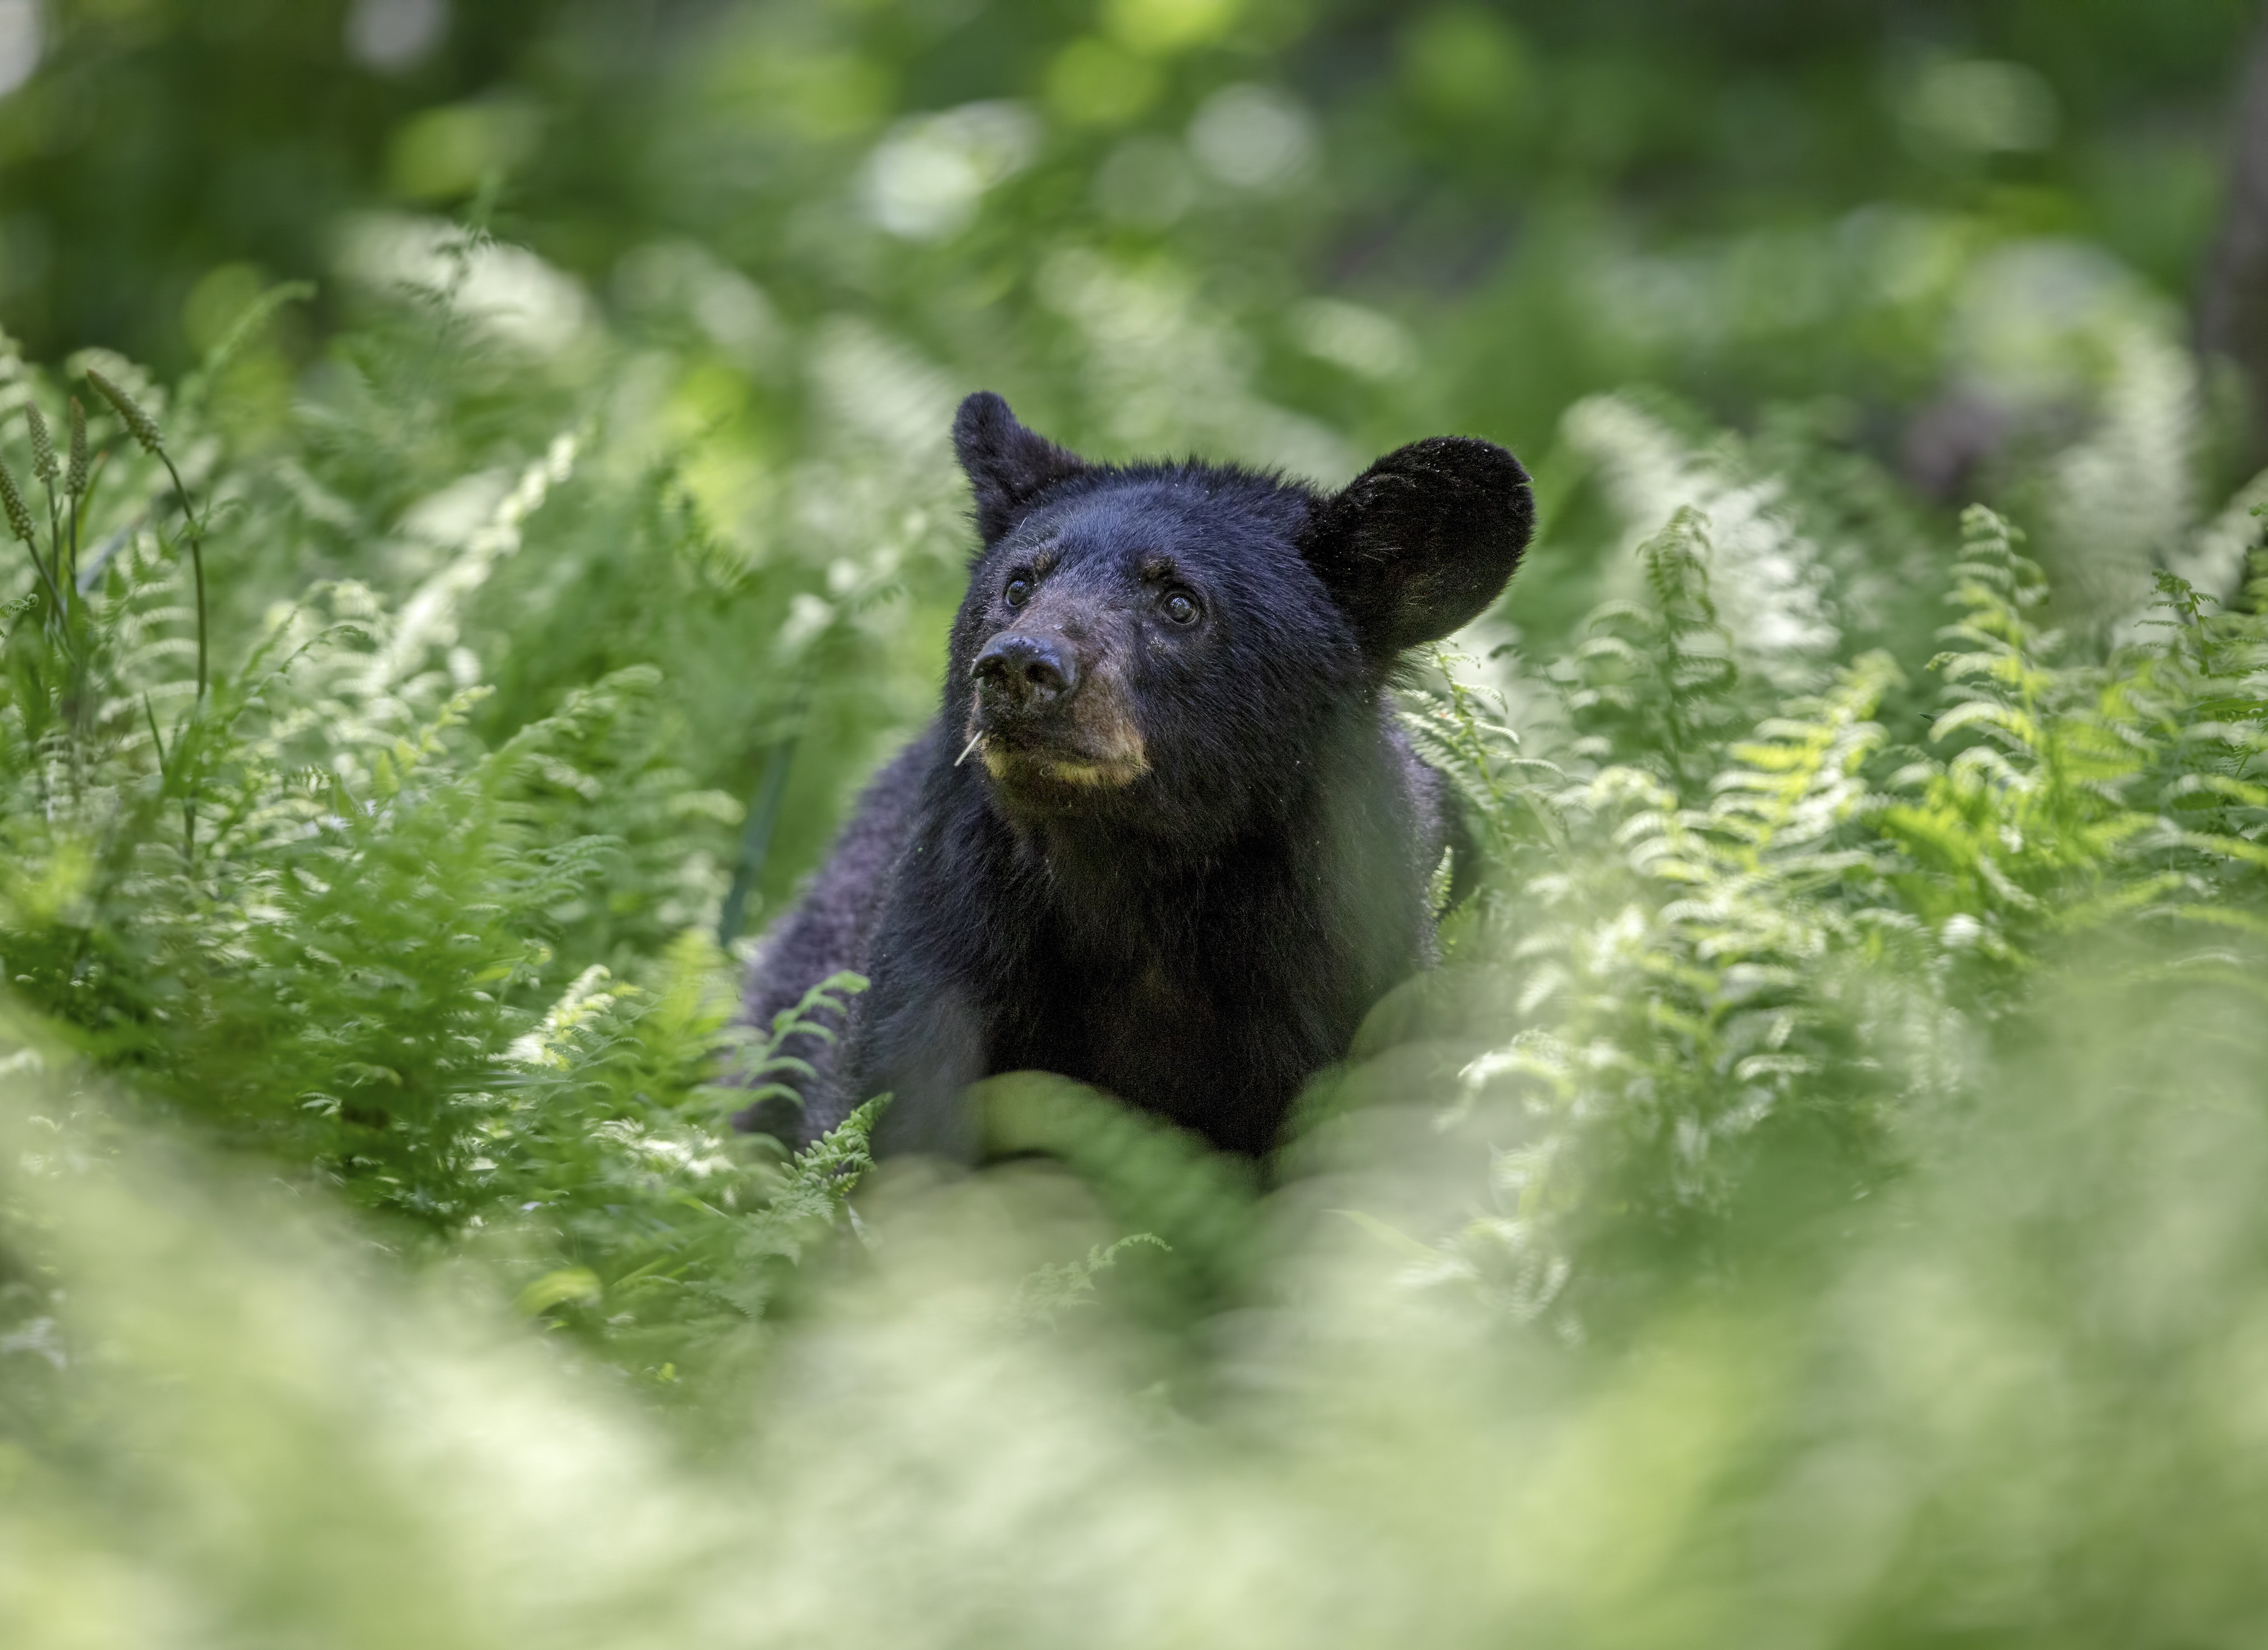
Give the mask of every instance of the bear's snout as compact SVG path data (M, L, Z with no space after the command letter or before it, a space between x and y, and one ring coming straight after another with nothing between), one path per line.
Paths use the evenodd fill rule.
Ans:
M1039 712L1070 696L1077 686L1079 673L1076 659L1069 648L1050 638L1012 631L993 637L978 653L970 670L986 718L1003 716L1018 717Z

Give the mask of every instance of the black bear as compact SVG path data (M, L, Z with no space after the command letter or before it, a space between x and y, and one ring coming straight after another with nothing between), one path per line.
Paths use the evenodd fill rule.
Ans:
M1241 1153L1268 1152L1304 1081L1345 1054L1366 1010L1433 954L1430 884L1453 828L1445 782L1416 756L1395 723L1388 688L1403 652L1473 620L1501 593L1533 531L1530 482L1511 453L1477 438L1430 438L1388 453L1339 493L1206 462L1092 464L1022 427L999 396L978 393L960 406L953 438L972 487L981 547L954 630L940 715L873 781L821 871L758 952L747 1001L760 1027L834 971L852 969L871 977L836 1044L802 1035L786 1050L811 1062L799 1118L752 1107L742 1125L814 1139L868 1096L889 1091L877 1147L968 1156L976 1143L961 1091L985 1075L1035 1067L1089 1083Z

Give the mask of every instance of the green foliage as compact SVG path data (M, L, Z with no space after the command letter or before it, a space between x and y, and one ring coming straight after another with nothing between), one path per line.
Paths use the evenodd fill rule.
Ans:
M1038 1073L1013 1073L989 1079L971 1092L983 1118L983 1152L995 1159L1044 1154L1082 1179L1116 1229L1154 1241L1160 1252L1146 1272L1163 1282L1169 1311L1183 1318L1221 1307L1238 1299L1254 1237L1254 1187L1247 1166L1211 1153L1196 1138L1127 1109L1105 1094ZM1029 1285L1045 1299L1057 1299L1066 1280L1093 1279L1094 1266L1081 1273L1042 1272Z
M208 681L194 555L206 538L222 566L258 565L282 519L241 502L270 475L236 469L194 427L169 435L137 398L105 379L93 386L158 473L136 475L97 435L84 468L109 483L82 510L29 418L48 384L20 375L34 473L58 506L16 571L0 752L7 851L0 879L0 944L18 999L96 1066L129 1073L152 1118L170 1115L269 1159L286 1177L383 1213L387 1241L415 1254L468 1247L491 1256L520 1304L665 1389L690 1359L703 1372L732 1367L813 1231L832 1224L863 1166L869 1108L792 1164L725 1120L781 1073L780 1043L864 983L837 977L762 1035L736 1023L738 964L698 932L702 894L681 885L686 821L735 823L737 807L693 792L658 748L659 672L644 664L612 671L483 748L471 721L489 689L431 656L453 637L453 605L565 473L571 453L539 460L456 557L394 608L364 585L328 581L274 610ZM206 487L238 506L223 513L190 499L167 450L201 453ZM643 980L615 980L600 957L627 954Z
M1550 1313L1566 1330L1596 1332L1651 1311L1658 1288L1758 1263L1782 1231L1800 1251L1834 1210L1896 1182L1930 1138L1924 1123L1976 1090L1969 1044L2005 1016L2021 1021L2074 941L2093 932L2158 936L2173 947L2154 967L2243 981L2246 969L2220 936L2260 933L2261 617L2224 611L2170 572L2132 642L2092 659L2038 622L2049 586L2005 519L1973 508L1943 578L1958 618L1933 658L1863 654L1822 695L1796 695L1758 717L1759 671L1710 595L1707 523L1687 505L1639 547L1644 593L1598 608L1580 645L1540 677L1513 668L1500 690L1530 707L1532 757L1483 709L1489 689L1451 675L1411 725L1491 829L1498 869L1434 987L1465 1035L1493 1024L1493 1042L1432 1088L1446 1121L1492 1139L1491 1206L1436 1256L1432 1276L1469 1280L1521 1319ZM1923 750L1889 746L1880 708L1925 667L1940 684Z
M1115 0L1101 8L457 5L414 62L370 43L423 9L92 0L33 8L43 67L0 102L0 313L38 339L129 341L183 376L93 350L44 368L0 350L0 1637L29 1644L1194 1644L2252 1641L2266 1330L2268 575L2238 427L2144 276L2180 290L2206 232L2207 101L2243 20L2231 9L1970 7L1955 30L1782 8L1299 8L1262 0ZM1334 481L1382 446L1443 428L1498 435L1535 461L1542 534L1506 602L1411 674L1403 725L1454 783L1481 855L1440 872L1442 966L1387 999L1272 1163L1248 1166L1044 1073L983 1086L984 1168L870 1160L879 1097L799 1157L730 1128L861 985L838 976L770 1028L738 1023L740 970L867 771L930 712L968 533L945 433L956 395L983 386L1100 457L1188 447Z
M1738 715L1740 680L1731 635L1720 625L1708 587L1706 522L1689 506L1679 510L1660 534L1640 548L1647 589L1645 600L1611 601L1594 612L1587 624L1588 637L1573 659L1585 681L1568 698L1576 729L1587 737L1573 748L1584 755L1625 749L1639 758L1676 764L1664 777L1690 784L1708 771L1690 765L1709 761Z
M1974 508L1938 553L1896 490L1808 438L1690 439L1667 403L1588 402L1568 420L1608 513L1565 516L1536 556L1595 559L1588 614L1438 651L1403 704L1411 737L1451 777L1484 851L1476 892L1447 918L1442 969L1396 995L1304 1116L1298 1145L1260 1177L1099 1096L1035 1073L995 1079L978 1097L997 1169L963 1177L871 1163L874 1101L798 1159L729 1127L864 983L838 976L768 1028L737 1023L739 958L711 938L743 815L711 731L738 718L745 754L833 725L877 740L919 704L860 676L865 652L936 622L946 532L935 464L863 469L847 434L823 463L859 503L830 532L881 534L858 556L725 541L688 465L557 384L504 401L485 350L410 370L418 328L463 328L464 292L441 289L340 352L343 375L285 438L231 439L199 399L105 357L99 407L12 362L21 450L4 451L30 530L11 583L0 732L0 943L14 997L0 1327L9 1489L71 1511L39 1539L60 1565L122 1564L239 1622L473 1635L459 1603L384 1604L349 1565L320 1602L283 1602L246 1548L193 1582L122 1506L202 1502L201 1437L269 1409L353 1490L323 1518L440 1549L473 1502L401 1497L343 1425L338 1315L366 1315L464 1429L525 1386L582 1442L489 1446L476 1473L507 1500L546 1454L579 1474L650 1426L591 1388L625 1387L708 1464L632 1469L630 1488L567 1497L615 1544L618 1494L677 1533L692 1574L718 1528L792 1563L802 1520L839 1551L904 1551L975 1475L1016 1485L989 1529L1065 1597L1107 1592L1078 1528L1196 1566L1172 1531L1218 1500L1258 1533L1226 1559L1254 1581L1361 1520L1560 1440L1521 1541L1643 1492L1660 1543L1636 1569L1587 1533L1550 1568L1410 1597L1372 1566L1349 1587L1459 1632L1521 1604L1616 1623L1680 1598L1715 1521L1822 1495L1817 1519L1878 1555L1887 1491L1807 1489L1825 1457L1922 1430L1911 1505L1957 1500L1977 1451L2028 1484L2108 1424L2137 1373L2253 1287L2219 1237L2162 1263L2186 1315L2090 1356L2058 1433L1917 1411L1904 1352L1846 1316L1911 1325L1909 1287L2062 1304L1970 1309L1955 1339L2038 1358L2102 1293L1980 1198L1977 1163L2036 1160L2050 1226L2093 1200L2144 1232L2190 1182L2102 1191L2120 1157L2074 1133L2065 1096L2134 1154L2249 1160L2259 942L2268 937L2268 620L2167 570L2116 624L2049 629L2052 578L2001 515ZM2192 1033L2224 1144L2205 1148L2133 1112L2163 1080L2106 1003ZM2090 1565L2126 1526L2032 1506L1962 1537L2012 1577L2037 1538ZM960 1580L893 1583L860 1601L861 1632L928 1640L977 1607ZM1937 1621L1949 1561L1904 1547L1912 1577L1835 1606L1885 1624ZM668 1620L630 1544L579 1581L607 1620ZM299 1328L198 1329L219 1267ZM1768 1564L1692 1620L1712 1643L1790 1575ZM1813 1358L1869 1372L1808 1442L1786 1431L1820 1397ZM718 1463L765 1480L779 1521L711 1511ZM277 1519L313 1492L283 1466L232 1479ZM2157 1508L2147 1462L2095 1448L2105 1492ZM254 1165L316 1213L206 1196ZM1954 618L1933 633L1913 591L1882 596L1884 564L1926 581ZM465 1346L532 1322L549 1366ZM131 1462L100 1440L122 1405L151 1417ZM1428 1548L1499 1515L1457 1492ZM752 688L731 686L746 626L775 651ZM1189 1633L1211 1639L1250 1625L1188 1595ZM1071 1497L1088 1524L1030 1510Z

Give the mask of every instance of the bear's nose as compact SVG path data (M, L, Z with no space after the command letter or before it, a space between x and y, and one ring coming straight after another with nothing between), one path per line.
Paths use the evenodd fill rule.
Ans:
M1017 712L1035 711L1070 694L1076 683L1076 667L1069 652L1051 640L1009 631L992 637L977 655L971 672L985 707Z

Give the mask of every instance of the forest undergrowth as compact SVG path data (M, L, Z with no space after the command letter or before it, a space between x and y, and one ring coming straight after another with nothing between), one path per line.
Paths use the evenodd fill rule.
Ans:
M167 387L114 356L0 365L8 624L0 733L0 948L10 996L0 1181L0 1616L40 1644L1779 1642L2238 1642L2261 1627L2259 1462L2268 1441L2268 570L2201 589L2220 517L2138 562L2088 562L2067 519L1940 519L1798 420L1749 438L1680 435L1674 412L1625 396L1573 409L1534 563L1580 618L1508 604L1427 662L1403 706L1487 845L1480 890L1444 917L1445 965L1380 1005L1349 1064L1319 1079L1278 1161L1255 1174L1064 1084L1002 1079L983 1094L1002 1167L972 1175L868 1161L865 1111L799 1159L728 1127L793 1026L737 1027L735 935L718 928L762 801L720 788L718 725L798 726L817 693L880 740L919 703L858 661L951 598L957 506L939 470L837 469L860 554L762 566L706 526L684 464L608 402L510 379L441 321L339 346L328 388L282 433L232 437L217 388L265 304L189 379Z

